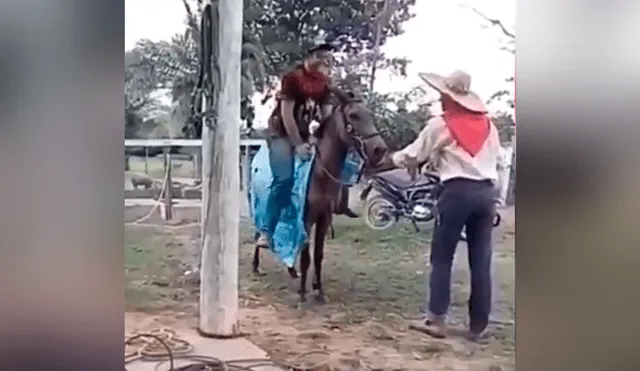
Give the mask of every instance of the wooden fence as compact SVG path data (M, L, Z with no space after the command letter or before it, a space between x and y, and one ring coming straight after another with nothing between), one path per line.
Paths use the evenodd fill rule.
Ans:
M175 192L172 174L172 159L179 158L183 160L189 160L193 161L195 184L199 184L201 177L199 173L201 168L198 163L200 157L202 141L197 139L149 139L145 140L141 139L125 140L125 147L158 147L163 148L163 180L164 188L161 190L157 189L125 191L125 199L138 198L158 198L161 192L164 205L163 217L167 220L172 219L172 207L174 198L201 198L201 192L191 192L191 196L186 197L185 193ZM265 144L265 140L261 139L241 139L240 144L240 172L241 190L247 190L250 180L250 164L254 154L261 146ZM190 148L190 153L171 154L169 149L175 146L185 147ZM145 156L145 172L148 173L148 158Z

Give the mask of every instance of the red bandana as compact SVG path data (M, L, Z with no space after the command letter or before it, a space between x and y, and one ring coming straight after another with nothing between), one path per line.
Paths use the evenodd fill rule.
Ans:
M443 118L455 142L463 149L473 157L475 157L482 147L489 135L490 131L490 121L485 113L471 111L463 107L454 101L443 95Z
M291 76L296 80L293 84L297 89L299 94L305 98L309 98L315 101L322 101L328 92L328 86L330 82L329 78L320 72L315 70L308 70L299 66Z

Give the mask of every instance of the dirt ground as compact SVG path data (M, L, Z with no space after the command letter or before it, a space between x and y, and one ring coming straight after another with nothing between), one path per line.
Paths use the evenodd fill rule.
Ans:
M336 239L329 240L326 248L323 276L328 302L322 305L311 299L301 307L297 301L298 281L290 279L283 267L273 260L267 251L261 254L264 277L256 277L251 273L252 231L247 221L241 230L240 289L240 328L255 343L264 349L276 360L286 361L310 350L325 350L332 354L332 364L340 370L515 370L515 282L514 261L515 255L514 212L505 209L505 223L495 231L494 273L494 309L489 344L475 344L454 336L444 340L435 340L407 329L407 320L420 317L425 301L427 264L430 236L428 231L417 234L408 226L397 226L394 230L380 232L368 229L361 220L337 219L335 225ZM197 325L198 278L198 227L176 227L163 228L147 226L127 226L125 248L126 301L127 305L126 322L127 330L156 326L193 327ZM451 326L465 328L470 276L466 264L466 245L461 243L455 262L450 317ZM175 224L187 224L197 220L198 210L178 210ZM127 209L125 218L130 221L144 215L146 210Z

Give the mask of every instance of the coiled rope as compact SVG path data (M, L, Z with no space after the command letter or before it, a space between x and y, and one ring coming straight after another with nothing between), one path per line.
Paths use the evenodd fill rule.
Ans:
M173 330L166 328L162 328L146 332L135 332L125 337L125 365L135 361L157 362L156 371L167 362L170 367L165 371L256 371L258 367L272 366L291 371L318 371L327 369L330 359L330 355L327 351L318 350L306 352L298 356L292 362L283 363L264 358L223 361L214 357L205 356L193 354L193 346L183 339L179 338ZM311 365L305 364L304 360L313 355L321 355L323 359ZM175 368L175 360L186 360L196 362L185 366ZM126 346L136 347L133 351L126 352Z

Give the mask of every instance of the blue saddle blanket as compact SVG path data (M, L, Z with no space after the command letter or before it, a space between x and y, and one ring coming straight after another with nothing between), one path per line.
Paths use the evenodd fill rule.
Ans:
M288 267L293 267L302 246L307 239L304 220L309 184L315 150L310 161L305 161L296 156L294 158L294 183L291 198L291 204L281 212L275 231L271 237L271 248L280 261ZM251 162L251 174L250 185L248 190L249 208L255 227L259 231L266 231L268 223L275 210L268 202L272 187L273 179L269 158L269 151L267 146L263 144ZM353 185L357 183L363 164L361 157L354 151L349 151L341 175L342 182L347 185Z

